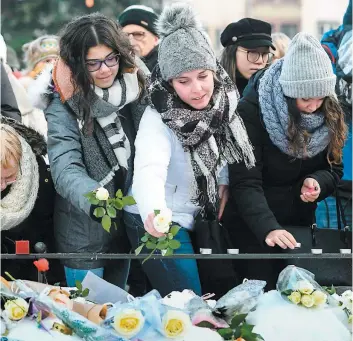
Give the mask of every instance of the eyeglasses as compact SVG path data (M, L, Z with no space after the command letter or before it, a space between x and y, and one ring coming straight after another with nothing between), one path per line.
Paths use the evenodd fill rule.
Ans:
M87 69L89 72L93 72L98 71L101 67L103 63L108 67L112 67L118 64L120 59L120 54L116 53L118 54L111 55L106 58L103 60L94 60L96 59L88 60L86 61Z
M145 36L145 32L140 31L136 31L136 32L127 33L127 34L129 38L131 34L135 40L139 41L143 40Z
M256 62L262 57L263 62L267 64L271 63L274 54L270 52L261 52L255 51L249 50L251 51L240 49L242 48L238 48L239 51L247 53L247 60L252 63L254 63Z

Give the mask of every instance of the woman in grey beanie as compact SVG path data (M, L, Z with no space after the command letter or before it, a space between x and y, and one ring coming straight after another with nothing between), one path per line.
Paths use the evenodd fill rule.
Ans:
M297 240L285 229L285 225L309 226L314 222L317 203L332 194L342 175L342 149L346 135L346 126L344 122L344 115L335 96L335 85L336 79L329 59L317 39L307 33L299 33L294 37L284 58L277 61L266 70L259 71L251 80L237 109L243 119L251 141L255 149L256 167L249 170L243 164L234 164L229 167L230 177L231 198L228 202L224 216L225 222L228 226L235 244L241 248L243 252L268 252L265 247L295 248ZM270 287L278 277L262 262L256 266L242 261L243 276L250 278L267 279Z
M254 166L255 161L251 145L242 121L236 111L238 100L238 94L232 81L218 62L206 36L190 7L185 4L174 4L163 11L157 24L161 40L159 49L158 64L154 69L147 86L149 105L143 115L135 144L136 148L135 166L132 192L139 210L139 215L132 211L124 217L131 244L137 246L139 239L147 231L155 237L164 235L156 231L153 222L155 210L171 209L173 222L181 227L177 237L182 245L175 253L194 253L189 232L193 229L194 218L202 208L211 207L214 215L221 217L223 209L217 212L216 208L221 197L224 206L227 195L228 178L226 165L242 161L249 167ZM191 259L179 260L167 260L150 260L142 265L153 287L163 295L175 290L191 289L198 294L202 294L196 261Z

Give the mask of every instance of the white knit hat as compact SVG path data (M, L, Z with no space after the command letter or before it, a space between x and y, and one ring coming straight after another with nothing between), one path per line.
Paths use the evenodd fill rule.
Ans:
M318 40L314 37L304 32L300 32L294 37L284 58L281 74L279 80L285 95L292 98L305 98L326 97L335 93L336 77L333 71L330 59Z

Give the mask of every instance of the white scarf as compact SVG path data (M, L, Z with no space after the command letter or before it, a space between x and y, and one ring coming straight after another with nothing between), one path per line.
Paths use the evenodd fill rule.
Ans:
M22 148L22 156L20 164L20 170L17 177L16 182L12 184L9 192L1 201L0 223L1 231L8 230L17 226L20 224L29 216L33 209L37 198L39 186L39 171L36 157L28 143L20 136L19 137Z

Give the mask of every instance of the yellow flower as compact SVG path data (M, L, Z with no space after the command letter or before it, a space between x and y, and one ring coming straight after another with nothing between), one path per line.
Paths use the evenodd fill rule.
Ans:
M306 280L302 280L297 283L297 288L296 288L300 293L304 294L309 295L313 292L314 288L312 284L308 281Z
M178 338L183 336L188 330L191 326L191 322L189 316L185 313L181 311L173 310L169 310L164 316L162 321L163 325L163 329L164 333L167 338Z
M301 294L297 291L293 291L288 297L288 298L291 302L295 304L299 304L301 300Z
M154 226L157 231L161 233L165 233L169 232L170 227L172 220L172 211L169 209L165 209L161 211L160 212L154 219Z
M316 290L310 295L313 297L314 301L314 305L317 306L321 305L325 303L326 303L327 297L328 296L324 293L318 290Z
M310 295L305 295L307 294L303 295L302 294L301 301L302 305L303 305L308 308L312 307L314 304L314 298Z
M108 190L107 190L103 187L99 188L98 189L96 192L96 198L99 200L105 201L109 198L109 194Z
M144 325L145 319L140 311L132 309L125 309L117 314L114 318L114 329L121 335L128 338L132 338L140 332Z
M7 312L9 319L12 320L17 321L22 319L27 315L29 307L29 305L25 300L21 298L18 298L14 300L7 300L4 306L6 312Z

